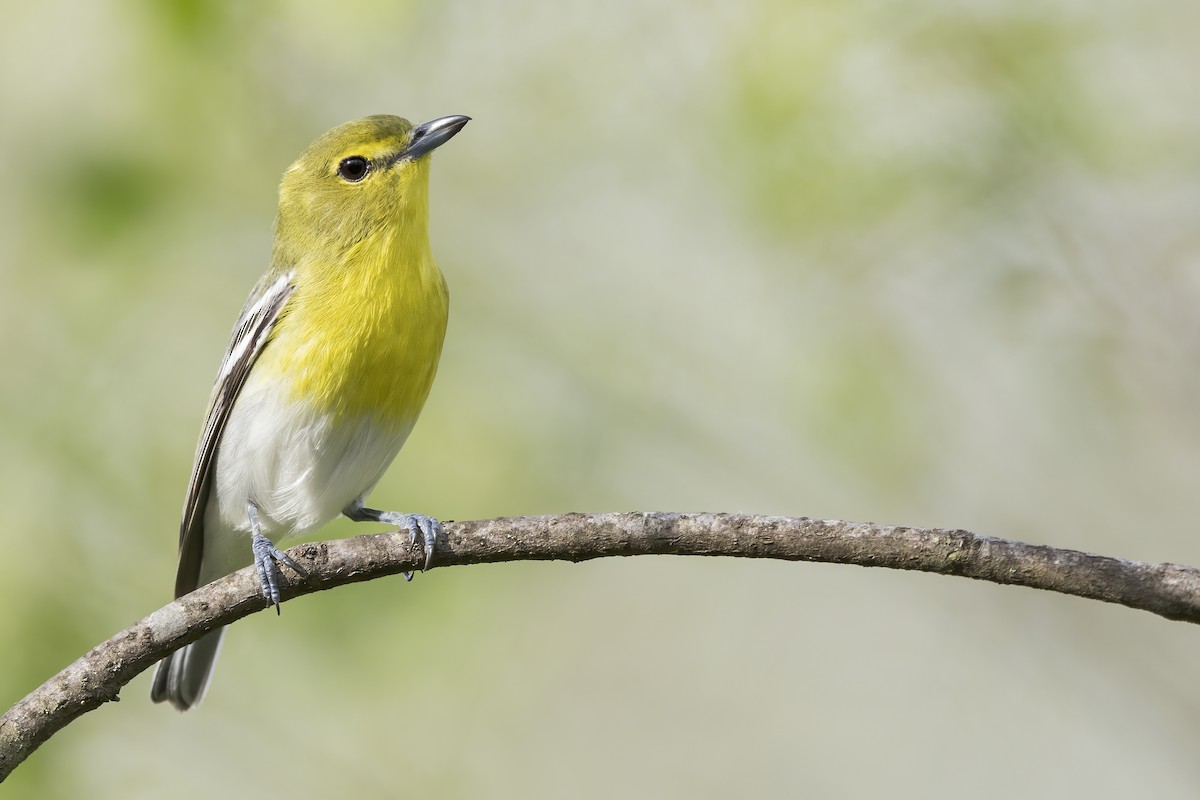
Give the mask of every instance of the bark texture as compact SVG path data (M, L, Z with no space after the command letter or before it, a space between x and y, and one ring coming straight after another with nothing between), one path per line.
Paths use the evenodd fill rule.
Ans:
M925 529L839 521L732 514L612 513L525 517L446 523L433 563L436 567L527 560L565 560L575 562L611 556L656 555L717 556L823 562L923 571L1042 589L1117 604L1192 623L1200 623L1200 569L1172 564L1149 564L979 535L963 530ZM9 709L0 720L0 782L34 750L77 717L117 698L122 687L165 655L213 629L268 607L250 567L199 589L167 605L92 649ZM410 544L407 534L394 532L299 545L288 552L309 572L303 581L291 574L283 599L417 569L424 560L421 546Z

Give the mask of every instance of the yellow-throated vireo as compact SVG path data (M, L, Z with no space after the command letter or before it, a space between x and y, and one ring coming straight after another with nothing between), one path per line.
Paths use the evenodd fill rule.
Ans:
M271 264L249 296L238 319L214 387L201 434L182 515L176 597L254 562L266 597L279 608L280 562L302 572L274 543L315 529L343 514L353 520L394 524L423 539L428 568L441 524L431 517L368 509L363 501L400 449L420 413L436 373L447 323L448 291L427 239L429 154L460 131L470 118L450 115L417 125L395 116L378 115L347 123L319 137L283 174ZM199 703L206 691L224 632L219 628L161 661L154 677L151 699L185 710Z

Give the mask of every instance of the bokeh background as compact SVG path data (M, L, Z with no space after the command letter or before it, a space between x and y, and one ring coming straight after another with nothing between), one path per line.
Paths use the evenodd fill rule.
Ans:
M0 700L5 708L85 650L170 599L177 521L204 404L233 318L268 257L278 175L314 136L368 112L475 118L434 160L432 240L452 290L451 326L439 377L420 425L374 496L378 505L457 519L581 510L724 510L946 526L1148 560L1199 564L1200 48L1200 5L1179 0L838 2L661 0L620 3L493 0L233 3L205 0L53 0L7 7L0 45ZM824 565L642 558L577 565L525 564L438 571L310 596L234 627L206 705L185 717L148 703L148 674L44 745L3 788L4 797L921 797L1195 797L1200 775L1200 630L1117 607L956 579ZM324 537L370 530L339 522Z

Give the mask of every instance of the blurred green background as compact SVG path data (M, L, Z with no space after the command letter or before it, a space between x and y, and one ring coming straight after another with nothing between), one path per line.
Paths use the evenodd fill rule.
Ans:
M0 34L0 641L0 706L6 707L90 647L170 599L179 511L205 402L232 321L268 257L278 175L311 139L339 122L370 113L470 114L475 121L435 158L431 238L453 294L450 330L438 380L417 431L373 497L378 505L457 519L579 510L725 510L946 526L1148 560L1198 564L1200 213L1200 5L1184 2L718 2L554 3L543 0L326 3L56 0L8 7ZM1120 608L958 579L823 565L642 558L580 565L530 564L446 570L310 596L234 627L205 706L185 717L148 702L148 674L44 745L3 788L4 797L870 797L1193 797L1200 780L1200 630ZM374 530L339 522L322 537Z

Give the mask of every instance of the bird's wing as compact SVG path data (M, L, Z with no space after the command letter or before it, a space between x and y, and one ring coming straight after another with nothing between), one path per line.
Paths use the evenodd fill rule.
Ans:
M216 456L222 435L235 402L255 361L269 340L272 330L283 314L286 303L294 289L291 272L265 276L255 288L240 314L214 386L199 442L188 488L181 522L179 560L174 596L178 597L197 588L204 547L204 519Z

